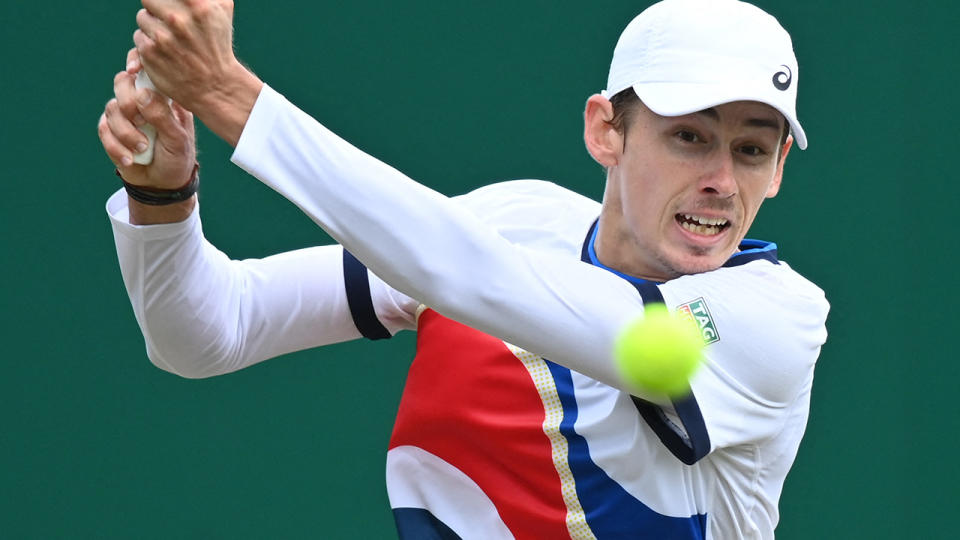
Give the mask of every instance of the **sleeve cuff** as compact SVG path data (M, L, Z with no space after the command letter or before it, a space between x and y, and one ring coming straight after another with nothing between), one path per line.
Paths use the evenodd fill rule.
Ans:
M129 214L128 199L124 189L120 188L109 198L106 204L106 211L113 227L116 232L130 238L145 241L171 238L185 233L196 227L199 221L199 202L194 208L189 217L181 222L149 225L137 225L129 223Z
M253 170L259 158L260 151L266 147L266 141L272 131L277 115L277 111L283 109L286 102L285 98L266 84L264 84L241 134L239 141L231 157L232 162L247 171Z

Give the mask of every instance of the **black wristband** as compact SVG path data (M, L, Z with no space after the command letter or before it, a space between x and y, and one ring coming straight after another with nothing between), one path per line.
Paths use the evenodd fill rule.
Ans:
M116 175L120 178L129 197L139 202L147 205L156 206L168 205L186 201L197 192L199 183L199 163L195 163L194 167L189 180L183 187L173 190L169 190L149 188L128 183L121 176L119 170L116 170Z

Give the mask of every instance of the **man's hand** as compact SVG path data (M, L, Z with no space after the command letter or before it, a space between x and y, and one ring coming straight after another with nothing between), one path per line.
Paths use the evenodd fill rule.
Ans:
M133 48L127 55L129 69L116 74L114 78L114 98L107 103L98 125L98 134L108 156L117 167L124 180L132 184L161 189L176 189L183 186L188 180L196 160L195 137L193 115L175 102L171 103L156 93L146 89L136 90L135 85L137 51ZM132 162L133 154L139 153L147 142L147 137L137 128L146 122L155 126L158 134L153 162L149 165L137 165Z
M233 2L229 0L142 0L143 7L136 16L139 28L133 35L139 55L139 60L159 91L195 113L207 126L230 144L235 146L263 83L237 60L233 51Z
M137 90L134 83L139 66L136 49L131 49L127 56L128 69L117 73L114 79L114 98L107 103L98 123L98 135L107 154L125 181L132 184L156 189L179 189L188 182L196 162L195 134L193 115L175 102L171 102L154 92L145 89ZM186 217L193 208L194 198L187 202L166 207L147 208L131 200L131 221L140 224L177 221ZM140 152L148 139L137 127L146 123L152 124L158 130L153 162L148 165L133 164L133 155ZM150 211L158 214L151 218Z

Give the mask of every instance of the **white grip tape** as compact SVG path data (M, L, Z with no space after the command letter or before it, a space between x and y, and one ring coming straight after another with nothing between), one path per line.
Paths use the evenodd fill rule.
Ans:
M144 151L133 156L134 163L144 165L149 165L153 160L155 143L157 134L156 129L152 124L144 124L138 128L148 138L148 146ZM138 73L134 83L137 89L145 88L156 92L156 89L145 70L141 69Z

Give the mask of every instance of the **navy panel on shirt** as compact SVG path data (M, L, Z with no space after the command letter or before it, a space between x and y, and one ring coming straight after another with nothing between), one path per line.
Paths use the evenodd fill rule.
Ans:
M683 463L691 466L709 453L710 441L703 416L695 396L692 392L685 396L671 401L686 433L679 430L669 421L660 407L635 396L631 397L640 415L674 456ZM581 252L583 262L605 269L625 279L637 289L645 305L656 303L665 303L657 282L623 274L604 265L599 261L594 250L598 221L595 221L589 230ZM748 248L738 253L728 261L728 265L735 266L759 259L771 259L776 264L776 244L759 241L746 240L740 246Z
M768 242L760 240L744 239L739 246L739 251L733 254L723 266L727 268L741 265L758 260L766 260L774 264L779 264L777 252L777 245L772 242Z
M418 508L394 508L393 512L400 540L461 540L461 537L427 510Z
M575 424L579 415L571 373L569 369L545 359L554 380L563 411L563 417L558 429L568 442L568 464L576 482L577 496L582 507L589 527L598 539L670 540L696 540L706 538L706 514L697 514L687 517L668 516L657 512L633 496L596 464L591 456L586 439L575 431Z

